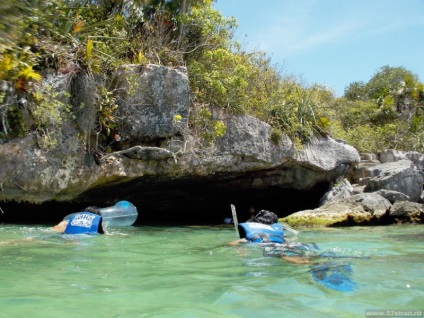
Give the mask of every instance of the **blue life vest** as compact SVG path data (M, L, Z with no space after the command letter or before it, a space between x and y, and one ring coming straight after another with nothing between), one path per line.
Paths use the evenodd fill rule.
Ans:
M80 212L72 215L68 222L67 226L64 233L69 234L90 234L103 233L102 224L102 217L96 214L91 213L87 212Z
M238 227L240 235L240 238L244 238L251 242L256 243L284 243L284 233L282 225L279 223L275 223L271 225L261 224L263 223L249 222L244 223L239 223Z

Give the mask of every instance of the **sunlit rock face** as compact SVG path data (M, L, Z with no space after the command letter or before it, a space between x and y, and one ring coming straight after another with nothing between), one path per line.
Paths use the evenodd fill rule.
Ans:
M420 197L423 191L423 183L424 181L423 172L416 167L413 162L407 159L397 161L384 163L368 169L370 179L364 190L366 192L373 192L382 189L397 191L406 195L410 198L411 201L416 202L420 201Z
M336 226L367 225L389 224L388 216L391 206L389 201L376 193L361 193L330 202L312 210L305 210L293 213L282 220L294 226Z
M176 114L186 119L189 111L190 96L189 81L186 68L182 67L174 68L165 67L150 64L145 66L135 65L128 65L121 67L113 77L112 81L114 90L118 93L118 108L116 112L117 126L120 134L125 138L130 138L133 142L149 140L156 140L162 138L169 138L179 133L180 128L175 119Z
M350 179L359 184L351 185L347 179L331 184L329 191L325 193L320 202L320 207L312 209L301 210L282 218L282 221L298 226L336 226L401 224L405 223L420 224L424 222L424 194L423 189L424 183L422 166L424 155L417 152L405 152L388 149L374 157L363 154L360 163L349 173Z
M185 69L151 65L143 67L130 65L114 75L110 84L116 95L118 109L115 115L116 126L110 135L119 134L119 139L98 138L94 133L91 139L83 134L84 127L95 126L83 112L79 119L66 121L58 138L59 147L55 149L41 148L35 133L0 144L0 195L4 203L19 202L43 204L58 202L79 206L90 205L108 205L124 199L132 202L138 206L141 219L157 221L164 219L199 218L203 220L219 220L229 212L229 204L237 204L241 215L246 214L249 207L257 209L272 209L282 216L294 211L318 206L320 197L328 190L328 185L345 174L351 166L359 162L359 155L354 148L346 144L327 137L316 138L298 150L286 135L277 143L270 140L271 126L251 116L235 116L216 109L211 109L212 119L221 121L227 126L225 135L209 144L202 143L198 130L188 128L189 100L188 76ZM86 87L91 90L97 85L87 83L85 78L86 85L79 84L78 90L69 87L69 93L76 92L90 102L90 92L81 92ZM99 158L98 150L108 144L113 152ZM52 209L45 212L55 215L65 212ZM70 100L80 103L80 99L71 96ZM87 102L85 114L91 113ZM29 216L32 209L28 207L25 213Z

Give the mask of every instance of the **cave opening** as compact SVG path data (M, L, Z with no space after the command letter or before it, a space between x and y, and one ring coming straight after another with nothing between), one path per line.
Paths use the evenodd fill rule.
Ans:
M70 202L60 202L52 201L38 204L11 202L0 202L0 222L14 224L55 224L68 214L79 211L90 205L95 205L101 207L107 207L121 200L127 200L133 203L138 209L138 216L135 226L150 225L216 225L224 223L224 218L232 218L230 205L235 204L239 223L245 221L250 217L249 209L254 208L256 212L263 209L275 212L280 218L301 210L317 208L322 197L329 188L329 183L323 182L308 190L300 190L289 188L283 188L278 186L256 189L242 187L212 186L205 184L169 184L165 186L152 186L141 188L122 188L118 190L113 186L109 189L102 188L91 191Z

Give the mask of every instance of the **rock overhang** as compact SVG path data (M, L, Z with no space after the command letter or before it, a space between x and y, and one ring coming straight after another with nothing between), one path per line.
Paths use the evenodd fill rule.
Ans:
M175 114L186 116L190 107L187 73L182 70L157 66L147 66L140 73L140 67L130 66L124 73L132 72L136 76L137 96L128 96L125 81L114 80L117 89L125 92L120 98L117 126L125 135L116 147L114 153L104 156L105 160L98 161L78 137L79 126L72 122L63 123L67 128L60 140L61 148L54 150L40 149L37 145L33 134L0 146L0 158L3 164L0 172L1 194L4 202L23 202L39 204L54 202L75 205L91 204L107 205L123 199L134 201L154 212L171 214L177 206L180 213L193 214L208 207L210 217L214 216L213 212L227 209L228 202L244 206L252 205L251 200L260 209L268 207L286 212L294 211L283 207L299 200L302 206L308 201L315 202L315 193L323 195L330 184L345 174L351 166L360 161L359 155L353 147L328 137L316 137L298 150L287 135L283 135L279 142L270 141L271 126L249 115L236 116L216 108L211 108L212 119L222 121L226 126L226 134L209 145L202 145L198 137L188 130L181 131L181 124L174 121ZM149 118L149 126L144 122L142 118ZM129 127L128 122L139 123Z

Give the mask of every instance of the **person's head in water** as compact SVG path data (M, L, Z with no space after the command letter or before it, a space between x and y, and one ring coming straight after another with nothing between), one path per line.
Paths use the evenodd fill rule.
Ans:
M264 210L260 210L254 217L253 222L256 222L269 225L272 224L277 223L278 221L278 216L274 213L270 211Z
M82 211L87 212L88 212L102 216L101 215L101 213L99 207L95 206L91 206L87 207Z

